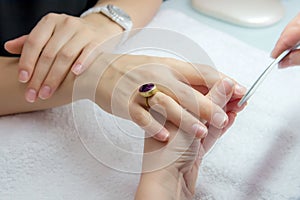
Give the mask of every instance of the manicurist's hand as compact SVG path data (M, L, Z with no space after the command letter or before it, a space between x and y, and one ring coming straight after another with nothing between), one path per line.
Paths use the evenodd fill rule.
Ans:
M28 83L25 97L27 101L33 103L38 98L45 100L52 96L53 94L63 81L70 70L76 75L78 75L85 71L90 65L102 52L100 46L101 43L112 36L122 32L123 31L121 27L104 16L100 14L92 14L83 18L75 17L64 14L60 14L50 13L42 18L29 34L6 42L5 47L8 52L21 55L19 63L19 81L23 83Z
M218 105L226 109L229 121L225 127L220 129L208 124L208 135L202 140L195 138L174 126L172 123L167 122L165 127L170 131L171 135L168 143L160 143L150 138L145 139L143 163L143 169L138 189L136 195L136 200L143 199L143 200L152 199L179 200L188 200L192 199L195 191L195 187L199 169L203 158L215 143L220 136L233 124L237 111L234 106L228 106L229 102L234 92L234 82L227 78L226 78L217 82L206 96Z
M282 33L275 46L272 52L271 56L274 58L278 57L282 52L286 50L291 48L300 43L300 12L285 28ZM300 50L298 49L293 51L282 60L279 66L283 68L291 66L300 65Z

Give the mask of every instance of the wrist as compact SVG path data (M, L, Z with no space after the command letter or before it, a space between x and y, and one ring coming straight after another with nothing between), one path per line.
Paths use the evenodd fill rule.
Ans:
M94 26L94 27L101 28L101 31L109 33L110 35L113 34L118 34L123 32L123 28L113 21L106 16L100 13L92 13L83 17L82 18L88 23Z
M177 177L174 177L173 174L163 169L164 170L159 170L154 172L150 172L141 174L140 182L137 190L135 200L141 200L139 199L148 200L156 199L173 200L177 200L178 198L176 197L177 191Z

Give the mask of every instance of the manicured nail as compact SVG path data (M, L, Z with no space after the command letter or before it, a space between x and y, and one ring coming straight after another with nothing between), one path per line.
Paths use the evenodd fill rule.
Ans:
M217 87L217 89L220 93L225 95L230 93L234 84L234 83L231 79L227 78L224 78Z
M214 124L217 128L221 128L225 127L226 123L227 125L228 120L228 116L225 114L219 113L215 113L213 117L213 126Z
M34 103L35 102L37 93L36 92L34 89L30 89L26 92L25 96L26 100L31 103Z
M48 86L43 86L40 91L39 94L39 98L43 99L44 100L50 97L51 93L51 88Z
M161 130L156 134L153 136L160 141L164 141L163 142L167 141L169 137L169 133L165 130L163 130L165 129Z
M77 64L72 68L72 72L76 75L78 75L82 72L83 68L83 65L79 64Z
M202 125L198 123L197 123L193 125L192 126L193 131L194 129L194 133L195 133L197 138L202 138L206 137L206 136L208 132L207 128Z
M22 69L19 73L19 80L21 83L25 83L28 82L29 78L29 73L27 71L23 70Z
M239 95L244 95L246 93L247 89L247 88L238 84L236 84L235 87L235 93Z

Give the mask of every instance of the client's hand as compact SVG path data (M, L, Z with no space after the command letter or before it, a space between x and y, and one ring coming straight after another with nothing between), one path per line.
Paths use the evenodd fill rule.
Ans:
M231 126L236 116L236 111L235 106L229 105L228 101L232 96L234 83L227 78L217 83L210 91L207 97L212 99L217 104L223 108L227 103L227 110L229 121L225 128L219 129L210 125L208 135L202 140L192 137L192 135L184 133L171 123L167 122L165 126L171 134L171 138L168 144L158 142L150 138L145 139L143 166L143 171L138 189L136 195L136 200L142 199L145 200L159 199L170 200L187 200L192 198L195 190L195 186L198 174L198 170L203 157L211 148L220 136L223 133Z
M278 57L283 51L291 48L296 45L300 43L300 12L284 29L273 50L271 56L274 58ZM282 60L279 66L283 68L291 66L300 65L300 50L294 50L287 56Z
M210 90L215 83L225 76L211 67L203 65L194 65L174 59L147 56L102 54L91 67L87 72L88 76L81 76L77 78L90 77L81 86L83 93L87 93L87 88L93 88L97 84L96 93L96 103L102 108L108 112L126 119L129 119L135 122L145 130L150 135L161 141L167 141L169 136L169 131L154 118L149 111L149 107L164 116L169 121L184 131L198 138L203 138L207 133L207 128L204 123L199 120L200 118L212 125L220 129L225 128L229 120L224 110L204 95ZM138 90L140 86L147 83L155 83L159 92L148 98L143 97L139 94ZM235 108L239 98L243 96L245 89L234 82L232 86L234 91L232 97L230 98L231 104L230 106ZM95 92L88 98L94 98ZM91 80L94 75L95 81Z
M9 41L5 45L5 49L9 52L15 54L20 54L19 69L19 81L23 83L28 83L25 97L27 101L32 103L36 101L37 97L44 99L50 98L63 81L70 70L77 75L81 74L84 70L88 68L95 59L102 53L100 44L115 34L122 32L122 28L103 15L96 14L92 14L82 18L72 16L64 14L49 13L41 19L38 23L32 30L29 35L25 35Z

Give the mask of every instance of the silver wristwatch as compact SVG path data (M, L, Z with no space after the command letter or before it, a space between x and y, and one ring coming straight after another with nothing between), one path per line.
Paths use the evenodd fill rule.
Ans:
M122 43L127 39L129 31L132 29L133 24L131 19L129 15L124 11L120 8L116 6L109 4L108 5L96 7L93 7L82 13L80 17L84 17L92 13L98 13L102 14L106 16L113 21L123 28L125 32L123 36Z

